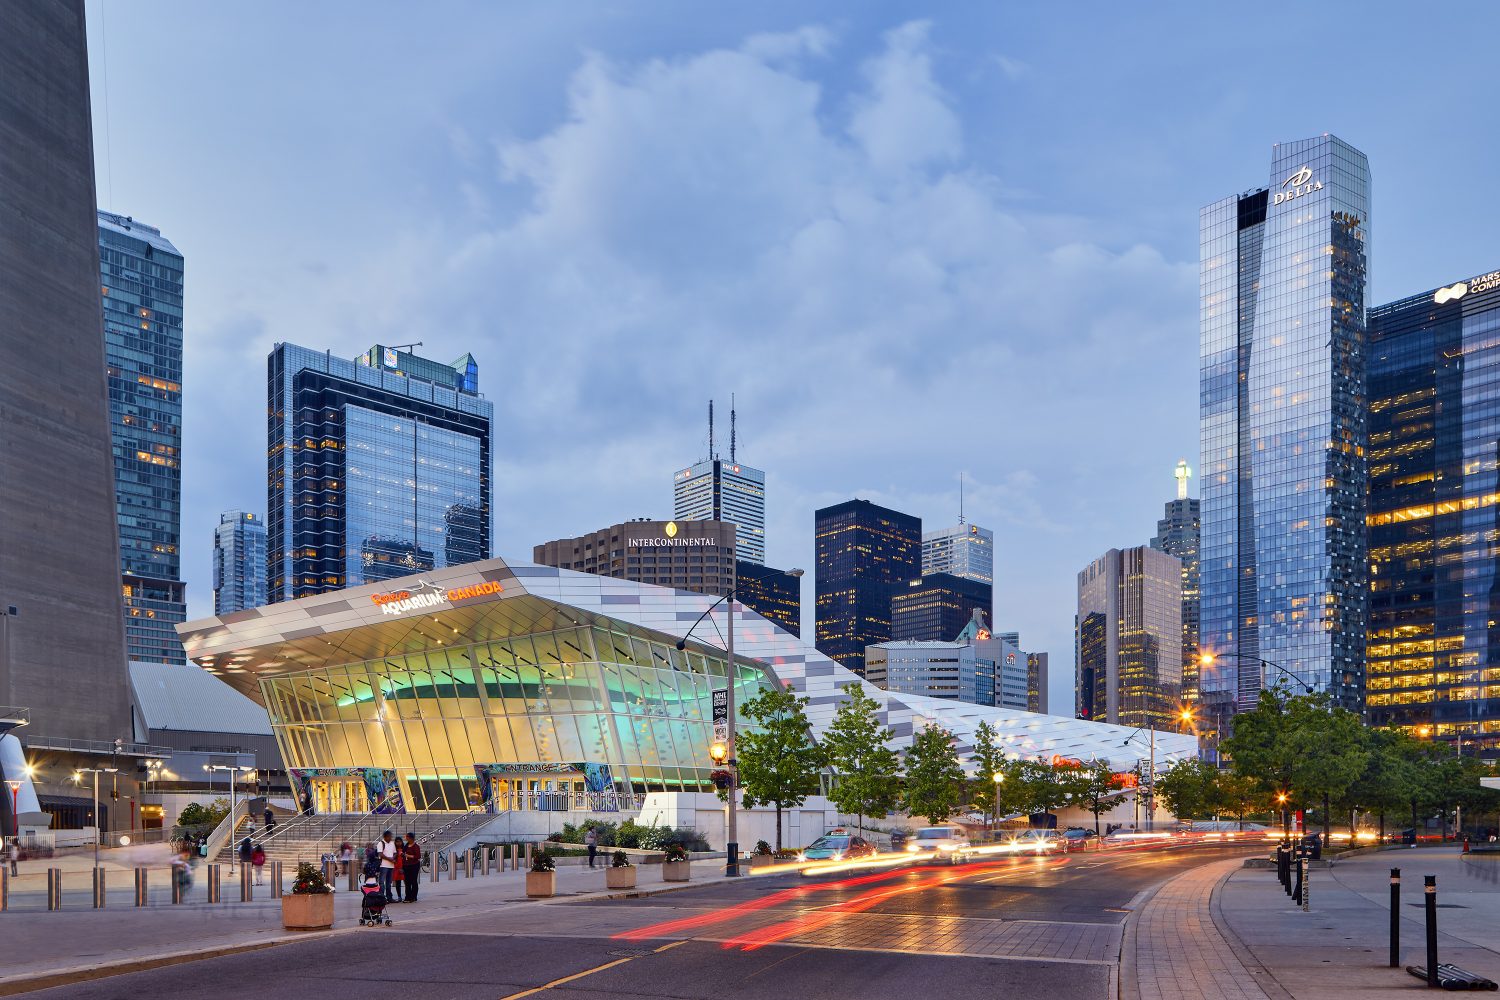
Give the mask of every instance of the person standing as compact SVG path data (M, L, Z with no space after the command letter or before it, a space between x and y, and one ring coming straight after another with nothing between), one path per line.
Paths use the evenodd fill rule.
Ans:
M250 857L250 862L253 866L254 870L254 884L257 886L263 885L262 875L264 866L266 862L266 856L263 847L258 844L253 847Z
M264 811L263 817L264 821L264 826L268 834L274 831L276 823L274 812L268 804Z
M240 843L238 849L238 857L242 866L246 866L250 865L253 851L251 839L247 836Z
M404 894L404 880L405 876L404 855L404 848L402 843L398 838L392 842L395 849L394 863L391 873L391 880L392 890L388 901L393 904L402 902Z
M341 867L341 873L345 878L349 875L353 854L353 845L345 840L340 847L339 856Z
M590 826L585 835L584 841L588 851L588 865L591 869L595 868L596 857L597 853L598 839L596 827Z
M376 846L379 859L379 866L378 879L381 892L389 900L393 898L393 890L392 885L394 868L396 864L397 849L391 830L385 830Z
M18 873L19 847L18 838L13 837L9 841L6 848L5 857L9 867L10 875L16 878Z
M417 901L420 882L422 855L422 849L416 840L414 832L409 831L406 836L402 857L405 877L405 893L404 902L413 903Z

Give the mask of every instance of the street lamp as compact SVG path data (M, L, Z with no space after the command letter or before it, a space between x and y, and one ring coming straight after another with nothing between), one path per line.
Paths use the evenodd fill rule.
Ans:
M727 877L738 877L740 873L738 859L736 789L738 785L737 761L735 755L736 716L735 691L737 672L734 649L734 627L737 592L737 579L733 578L729 591L706 609L675 645L679 651L685 650L687 640L698 625L721 603L728 602L725 651L726 655L726 735L723 741L723 762L730 772L730 783L727 796L726 825ZM798 579L804 575L804 570L794 568L784 574Z
M996 772L991 776L995 785L994 794L991 828L993 833L994 826L998 823L998 812L1000 787L1005 781L1005 775L1001 772Z
M1288 811L1286 807L1288 799L1287 793L1283 791L1277 794L1276 800L1279 805L1282 816L1283 826L1283 839L1289 843L1290 842L1289 823Z
M1217 659L1224 658L1253 662L1273 668L1288 677L1308 694L1314 693L1314 687L1308 682L1302 679L1280 664L1262 658L1236 653L1215 654L1210 652L1206 652L1200 655L1200 665L1204 667L1212 666Z
M1143 729L1147 729L1149 733L1149 750L1147 808L1146 822L1148 831L1154 831L1154 822L1155 732L1154 728L1138 727L1133 733L1122 742L1121 746L1127 746L1134 740L1139 738ZM1139 792L1136 798L1139 805Z
M93 820L95 828L94 865L98 868L100 842L102 834L102 823L99 815L98 792L99 774L104 773L116 774L117 769L113 767L106 768L79 768L75 770L73 777L75 784L81 784L83 774L88 773L93 775Z

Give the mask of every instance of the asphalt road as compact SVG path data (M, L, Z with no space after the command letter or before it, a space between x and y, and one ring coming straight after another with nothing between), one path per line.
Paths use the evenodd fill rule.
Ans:
M1106 1000L1128 906L1146 889L1195 864L1226 856L1223 848L999 859L952 868L933 866L839 873L817 878L782 875L727 882L715 880L688 890L633 900L512 905L493 909L461 909L404 921L397 906L394 928L379 928L26 994L38 998L193 998L266 997L379 1000L411 997L564 1000L646 997L719 1000L859 997L863 1000L1026 998Z

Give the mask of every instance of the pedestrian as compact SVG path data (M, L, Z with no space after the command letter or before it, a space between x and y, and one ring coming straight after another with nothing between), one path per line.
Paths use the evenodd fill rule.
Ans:
M413 831L408 831L403 848L403 863L405 878L405 893L404 902L413 903L417 901L420 882L422 855L422 850L417 841Z
M273 831L276 823L275 815L271 807L268 804L264 811L263 817L264 821L264 826L268 834Z
M339 858L341 866L341 876L348 877L353 855L353 847L347 840L341 844L339 851Z
M362 875L368 877L377 877L379 870L379 855L373 842L366 846L364 853L364 858L361 871Z
M380 889L388 900L393 899L392 881L396 860L397 850L391 830L384 830L376 847L379 855L379 872L378 876Z
M393 868L391 870L391 885L392 889L389 902L395 904L403 901L405 872L404 861L404 848L401 840L395 840L394 845L396 851Z
M240 843L238 849L238 854L239 860L242 866L251 864L253 851L251 839L247 835Z
M250 861L254 868L254 884L258 886L263 884L262 878L263 868L266 862L266 857L263 846L256 844L251 852Z
M19 847L18 838L11 838L8 843L6 848L5 857L9 867L11 877L17 877L18 873L17 869L19 858Z
M584 841L588 851L588 867L594 869L597 854L598 838L597 832L595 826L589 826L585 835Z

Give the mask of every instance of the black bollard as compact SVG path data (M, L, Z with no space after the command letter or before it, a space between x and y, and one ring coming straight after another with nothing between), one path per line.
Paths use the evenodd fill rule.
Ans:
M1424 876L1424 894L1426 925L1426 936L1427 980L1429 988L1439 988L1438 963L1436 898L1436 879L1434 875Z
M1391 868L1390 873L1390 927L1389 964L1391 968L1399 968L1400 914L1400 905L1401 885L1399 868Z

